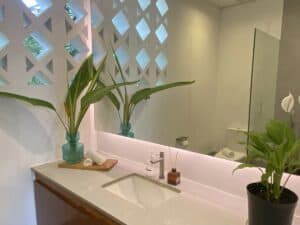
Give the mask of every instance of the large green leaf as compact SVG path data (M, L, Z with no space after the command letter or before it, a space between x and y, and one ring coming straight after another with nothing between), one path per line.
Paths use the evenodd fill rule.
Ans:
M296 157L297 159L299 154L300 148L300 139L299 139L295 141L293 145L293 146L288 149L287 150L285 155L284 156L284 161L287 161L291 159L294 160ZM290 163L289 161L288 163Z
M120 109L120 103L118 99L112 91L109 91L107 94L107 96L112 103L119 112ZM103 88L107 87L106 86L102 81L98 80L98 86ZM114 85L116 85L115 83Z
M124 104L125 103L124 98L121 91L119 87L117 88L116 89L118 94L120 98L122 103ZM111 74L109 72L109 75L114 85L118 84L117 83ZM124 80L123 82L125 82Z
M148 88L142 89L133 94L131 98L131 104L136 105L141 101L150 97L151 95L164 90L180 86L189 85L194 83L196 81L187 81L183 82L179 82L171 83L163 85L158 86L153 88Z
M252 161L259 158L260 159L266 159L266 154L263 152L255 148L254 146L250 145L247 147L248 151L248 157L250 160L251 161Z
M100 77L105 68L106 64L106 57L107 59L106 55L105 57L102 61L99 67L97 68L99 69L95 69L93 66L93 72L92 76L91 83L87 91L88 92L92 90L99 84L98 82L100 79Z
M126 85L124 85L124 101L123 99L123 95L120 96L122 102L124 107L123 114L123 122L127 121L128 119L126 118L130 118L130 114L128 109L130 104L129 99L128 93ZM115 60L117 65L117 67L121 75L123 83L124 82L126 82L126 78L125 78L123 70L117 55L115 50L112 46L113 56ZM119 90L118 91L119 93Z
M295 140L295 136L293 130L286 124L280 121L276 120L271 120L266 126L266 130L269 137L275 144L279 145L285 140L288 138L289 139L291 139L287 141L293 141Z
M118 57L114 48L112 46L113 56L116 62L118 71L120 72L121 76L123 82L126 82L126 78L125 78L123 70ZM124 89L125 87L125 92L127 95L127 90L125 85Z
M266 135L264 134L259 133L249 132L249 140L250 144L258 150L266 154L266 153L270 153L272 150L270 146L268 144L268 139L266 139Z
M135 84L138 82L136 81L134 82L127 82L109 86L105 87L99 87L96 89L88 93L82 98L81 102L81 106L83 109L87 107L91 104L97 103L98 102L104 97L112 90L118 87Z
M278 172L284 170L284 155L286 154L287 146L288 143L287 140L284 140L280 145L276 146L275 145L275 149L272 155L273 156L272 160L272 164L273 164L276 171Z
M80 67L77 73L76 74L74 79L69 87L64 105L65 105L65 109L68 119L69 129L71 134L75 134L77 131L78 124L76 124L77 119L76 118L78 114L77 111L77 104L79 97L85 89L86 89L93 79L95 74L94 72L93 63L93 56L91 55L87 57Z
M76 132L79 128L80 124L90 105L97 102L101 101L103 98L109 94L111 90L115 89L115 88L120 86L133 84L137 82L129 82L127 83L123 83L106 87L102 87L98 85L96 89L93 90L86 93L81 99L81 106L79 114L75 125L74 132Z
M68 108L73 107L71 106L76 107L76 103L78 98L84 89L88 86L89 82L93 79L93 58L91 54L83 63L78 71L75 76L74 80L73 80L71 85L68 90L67 96L65 102L65 106Z
M52 110L56 112L56 110L54 106L51 103L40 99L27 97L25 96L15 94L6 92L0 92L0 96L10 98L16 99L30 104L36 106L44 107Z
M59 114L56 110L56 109L53 105L53 104L47 101L35 98L32 98L25 96L12 93L4 92L0 92L0 97L5 97L14 99L22 101L28 103L32 105L46 108L54 111L56 114L58 118L66 130L68 130L68 128L67 126Z

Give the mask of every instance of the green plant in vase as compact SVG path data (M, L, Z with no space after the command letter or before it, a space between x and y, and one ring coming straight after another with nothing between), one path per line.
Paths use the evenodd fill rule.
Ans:
M295 208L298 200L297 195L293 192L286 188L287 183L291 176L291 174L284 176L284 172L292 173L296 172L300 167L300 162L298 158L300 150L300 139L297 139L293 130L287 123L275 120L273 120L266 124L266 130L263 132L249 132L248 135L249 140L247 147L248 153L247 162L238 166L235 170L246 168L257 168L261 173L261 177L260 182L252 183L247 186L248 194L248 203L249 207L248 211L249 217L249 225L291 225ZM258 160L265 165L265 169L259 167L255 164Z
M112 90L121 86L126 85L134 84L137 82L130 82L110 85L108 86L103 86L98 82L105 66L105 58L97 70L93 65L93 58L91 54L83 63L79 69L70 85L67 85L67 94L64 103L66 117L66 121L64 121L52 103L39 99L15 94L7 92L0 92L0 96L16 99L33 105L47 108L55 112L66 131L66 137L67 143L62 146L63 158L67 163L72 164L78 163L83 159L84 153L84 147L82 143L79 143L79 127L83 119L91 104L101 101L106 95L110 94Z
M134 137L134 134L131 129L132 128L131 123L131 119L134 111L136 107L141 101L149 99L151 95L168 89L192 84L196 81L184 81L182 82L176 82L158 86L151 88L146 88L138 90L130 96L128 95L127 85L124 85L122 91L121 87L116 88L117 95L112 92L106 96L110 99L117 111L121 122L120 129L120 133L118 134L128 137ZM122 67L114 49L112 49L117 68L120 73L123 82L126 83L126 81ZM116 85L118 84L111 75L110 75L112 82ZM119 114L122 109L122 116ZM103 82L100 84L104 86Z

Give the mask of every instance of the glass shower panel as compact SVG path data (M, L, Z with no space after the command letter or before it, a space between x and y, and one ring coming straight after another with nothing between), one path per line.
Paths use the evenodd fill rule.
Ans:
M252 79L251 84L251 98L249 112L249 131L263 131L266 123L275 117L276 86L277 82L280 40L256 28L255 33L254 47L253 58Z

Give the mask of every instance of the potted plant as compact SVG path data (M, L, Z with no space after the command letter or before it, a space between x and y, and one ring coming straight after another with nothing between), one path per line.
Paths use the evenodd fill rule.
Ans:
M193 84L196 81L184 81L182 82L176 82L158 86L151 88L146 88L138 90L130 96L128 95L127 85L125 85L123 90L120 89L120 87L116 88L117 94L111 92L106 96L110 99L117 111L121 122L120 129L120 133L118 134L128 137L134 137L134 134L131 129L132 128L131 123L131 118L135 108L141 101L149 99L151 95L162 91L168 89L181 86ZM116 64L117 68L120 73L123 82L126 83L126 81L122 67L114 49L112 47L113 54ZM111 75L110 75L112 82L116 85L118 84ZM120 113L121 108L122 110L122 117ZM103 83L101 85L105 86Z
M72 164L78 163L83 159L84 153L84 147L82 143L79 143L79 127L90 105L101 100L114 89L123 85L127 85L137 83L133 82L115 84L105 87L99 84L98 80L99 80L105 66L105 58L97 69L94 68L92 54L84 61L70 85L68 83L68 88L66 97L64 103L65 112L67 120L66 122L64 121L52 103L39 99L6 92L0 92L0 96L20 100L36 106L44 107L55 112L66 131L66 137L67 143L62 146L63 158L67 163Z
M248 200L248 215L249 225L291 225L292 223L294 212L298 199L297 195L286 187L287 183L291 176L291 173L284 180L284 172L293 173L300 168L299 154L300 146L300 139L297 139L293 130L287 123L276 120L273 120L267 123L265 132L248 132L248 143L247 147L248 151L247 162L238 166L235 170L251 167L258 168L262 175L261 176L260 182L252 183L247 186ZM255 161L260 160L265 164L265 169L260 168L255 165Z

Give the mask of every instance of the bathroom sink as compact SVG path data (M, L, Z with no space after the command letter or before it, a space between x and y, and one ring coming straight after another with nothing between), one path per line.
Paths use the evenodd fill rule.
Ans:
M158 206L164 202L168 200L177 196L180 192L180 190L158 182L149 178L142 176L138 174L132 174L125 176L103 185L103 188L121 198L139 207L144 208L153 208Z

